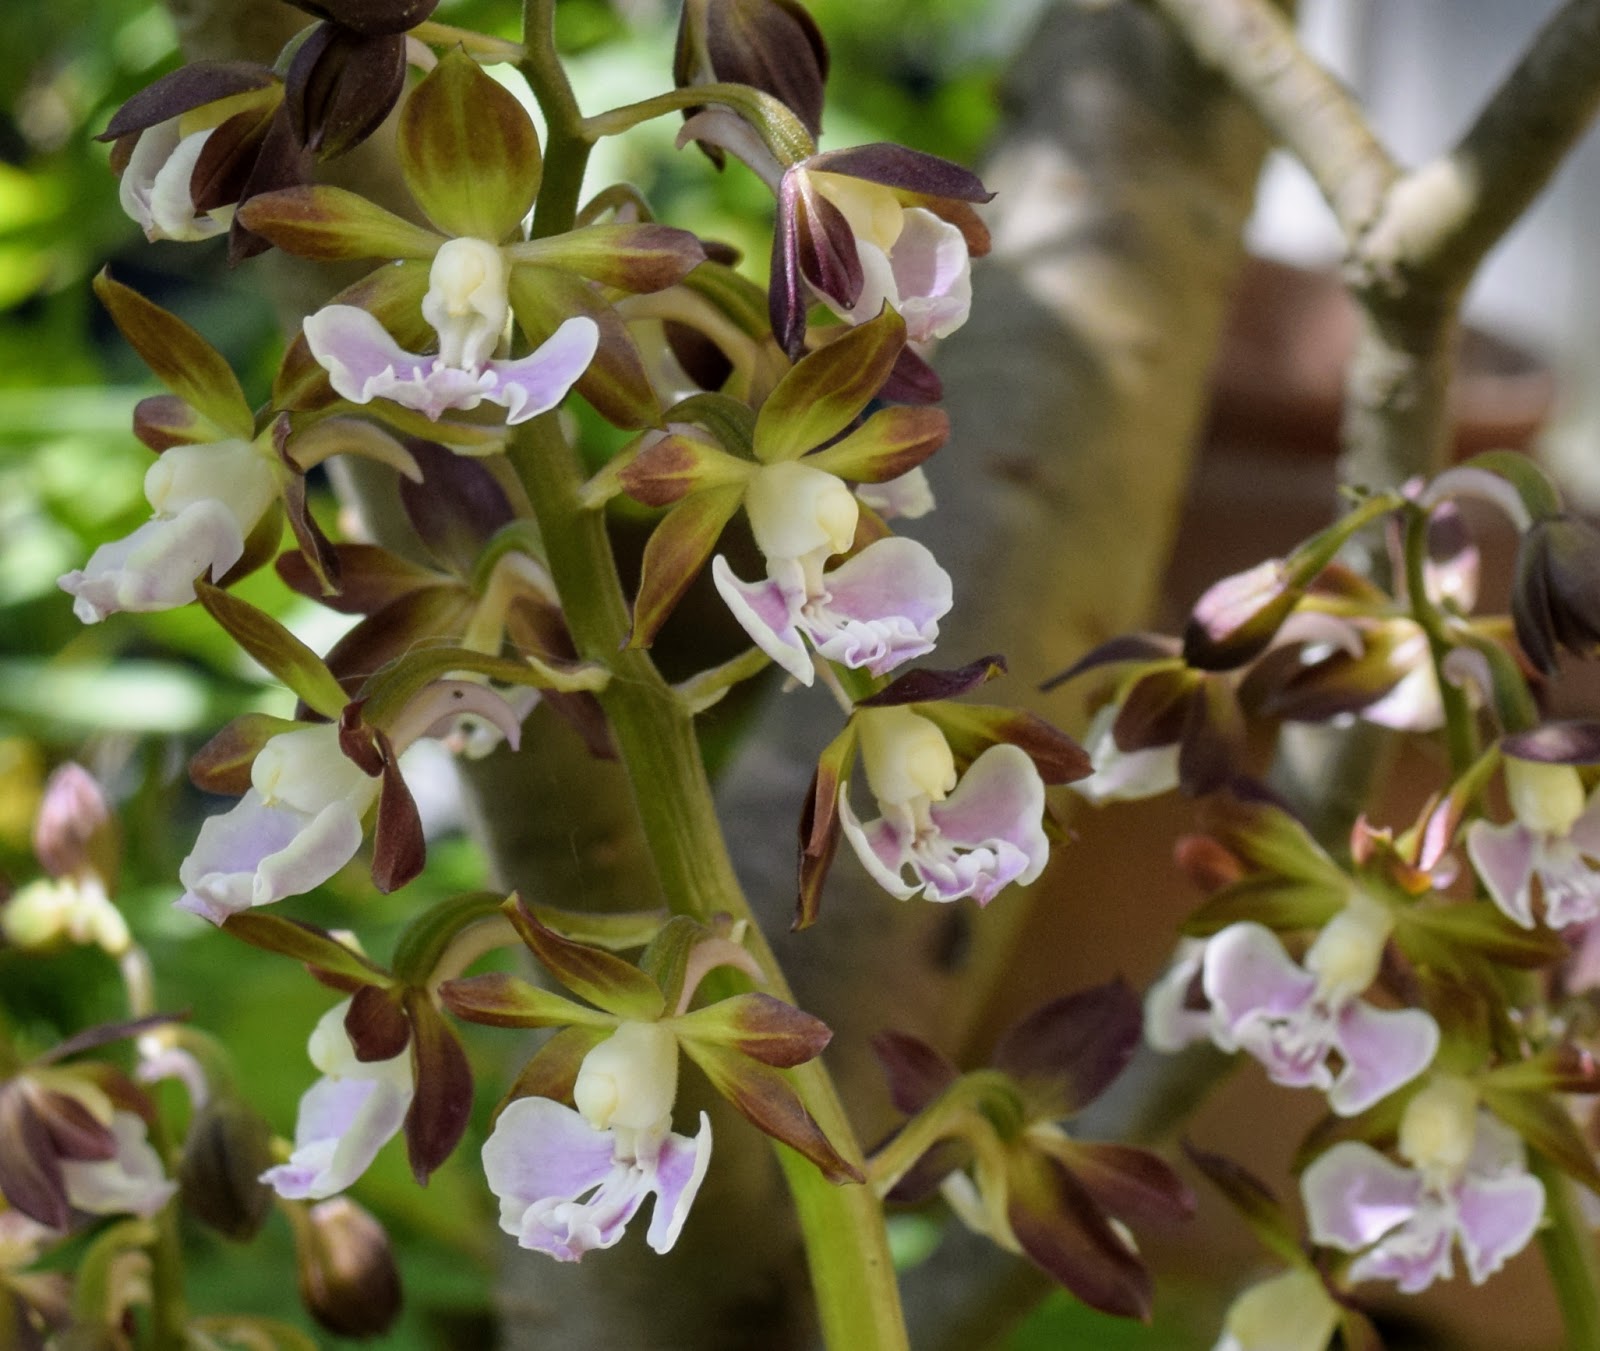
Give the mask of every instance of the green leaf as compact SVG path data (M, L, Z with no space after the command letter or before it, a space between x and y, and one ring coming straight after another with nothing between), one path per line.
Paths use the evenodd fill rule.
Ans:
M221 355L188 324L112 278L105 269L96 276L93 288L121 332L160 381L212 423L228 438L250 439L254 433L254 417L235 374Z
M441 236L414 224L352 192L329 185L296 186L254 196L240 207L238 214L245 227L266 238L289 254L322 260L347 260L369 258L430 260L444 240Z
M629 641L630 647L647 647L710 556L726 524L738 510L745 492L742 484L731 484L693 493L670 510L651 535L644 552L639 590L634 602L633 625Z
M758 412L753 449L758 459L766 463L797 458L843 432L881 389L905 343L905 324L893 310L886 308L877 318L846 330L840 337L800 360L779 382Z
M333 721L338 719L347 702L344 692L321 658L273 618L247 602L202 581L196 581L196 594L204 608L250 656L291 689L308 707Z
M536 130L521 104L459 48L446 53L406 100L399 118L397 145L402 173L413 195L430 221L449 235L475 237L498 245L516 230L532 206L541 178L541 156Z

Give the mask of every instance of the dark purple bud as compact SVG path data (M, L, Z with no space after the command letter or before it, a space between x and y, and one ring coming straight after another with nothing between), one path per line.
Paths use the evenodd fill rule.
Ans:
M129 99L112 117L105 130L96 139L108 142L150 128L182 114L235 95L268 88L278 82L276 77L266 66L245 62L200 61L187 64L156 81Z
M993 1056L994 1065L1026 1083L1040 1083L1058 1099L1051 1105L1060 1115L1078 1111L1105 1091L1123 1070L1140 1042L1142 1017L1140 997L1122 979L1115 980L1050 1001L1015 1024L1003 1036Z
M388 1237L378 1220L350 1199L340 1196L291 1213L294 1223L298 1284L303 1303L321 1325L337 1335L356 1338L379 1337L391 1327L401 1308L400 1280Z
M300 9L362 35L399 35L427 20L436 7L438 0L290 0Z
M1224 671L1242 667L1266 649L1300 598L1300 589L1289 585L1283 560L1270 559L1244 572L1222 579L1205 592L1193 609L1183 637L1183 654L1186 664L1197 669Z
M48 780L34 828L33 843L36 856L50 874L58 878L93 874L109 889L117 874L120 849L117 826L98 783L85 769L73 762L67 762L54 771Z
M796 0L688 0L682 11L674 64L675 82L679 88L709 82L730 82L753 86L769 94L789 108L814 138L820 133L824 88L828 67L828 53L822 34L806 9Z
M404 87L406 66L404 37L400 32L369 34L325 22L314 30L297 51L288 71L285 102L293 129L301 144L321 161L332 159L359 145L378 128L399 99Z
M898 677L877 694L860 701L860 706L871 707L927 702L955 698L1005 673L1007 669L1004 656L992 653L956 670L945 671L915 668Z
M1547 676L1555 673L1560 648L1581 659L1593 656L1600 643L1600 530L1585 520L1569 516L1557 516L1535 521L1523 535L1517 553L1511 607L1517 638L1532 663Z
M353 995L344 1020L344 1028L351 1041L357 1060L368 1063L389 1060L400 1054L409 1045L411 1028L403 1008L403 993L395 988L377 985L365 985Z
M422 1186L457 1146L468 1124L472 1102L472 1078L470 1066L458 1039L423 989L408 989L405 996L405 1012L411 1024L416 1091L404 1122L409 1164L417 1181Z

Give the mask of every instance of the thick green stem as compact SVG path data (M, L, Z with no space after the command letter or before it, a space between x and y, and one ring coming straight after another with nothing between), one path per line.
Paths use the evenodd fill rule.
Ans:
M705 918L720 912L752 920L747 941L773 995L792 1000L786 980L750 912L725 847L688 709L643 651L622 649L630 624L601 515L580 507L580 467L552 414L525 424L508 448L538 517L550 567L581 656L610 663L614 678L600 697L629 776L664 894L674 912ZM866 1186L832 1186L813 1166L780 1147L779 1154L796 1200L827 1344L838 1351L906 1346L881 1208ZM851 1127L827 1072L815 1061L793 1071L797 1088L816 1121L847 1157L856 1152Z
M1554 1286L1567 1334L1565 1344L1570 1347L1600 1347L1600 1255L1589 1223L1584 1216L1572 1181L1536 1152L1532 1156L1532 1170L1544 1185L1546 1193L1546 1225L1539 1231L1542 1250Z

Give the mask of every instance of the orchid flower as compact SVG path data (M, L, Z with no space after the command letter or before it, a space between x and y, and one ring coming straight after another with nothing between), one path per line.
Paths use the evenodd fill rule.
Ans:
M1536 876L1540 882L1545 923L1554 930L1600 918L1600 789L1586 798L1577 769L1570 764L1537 762L1507 755L1504 761L1505 782L1515 820L1502 825L1476 820L1467 829L1467 853L1498 908L1523 928L1535 927L1531 890Z
M288 1161L266 1171L260 1178L282 1197L293 1199L324 1199L349 1187L369 1166L380 1148L401 1129L415 1093L410 1047L391 1058L367 1063L358 1059L344 1022L352 1002L347 999L326 1012L315 1026L308 1042L308 1057L323 1076L301 1097L295 1133L295 1148Z
M1331 1110L1344 1117L1359 1113L1423 1071L1432 1060L1441 1038L1438 1024L1426 1011L1379 1009L1356 997L1374 981L1394 920L1387 907L1357 891L1314 940L1302 966L1293 962L1271 930L1251 921L1230 925L1207 942L1201 981L1212 1006L1212 1040L1225 1051L1245 1050L1262 1062L1273 1081L1295 1087L1312 1086L1327 1091ZM1337 1056L1337 1074L1328 1062Z
M588 1250L615 1245L647 1196L656 1196L646 1242L660 1254L675 1244L709 1163L712 1132L704 1112L694 1140L671 1132L671 1109L676 1095L678 1046L675 1034L658 1022L626 1021L585 1055L573 1091L577 1111L545 1097L524 1097L510 1104L501 1114L482 1154L489 1185L500 1200L500 1226L524 1247L547 1253L561 1261L577 1261Z
M1401 1120L1398 1149L1411 1166L1398 1165L1367 1144L1348 1140L1335 1145L1306 1169L1300 1182L1312 1240L1360 1255L1349 1269L1350 1280L1381 1279L1395 1282L1402 1293L1413 1294L1453 1274L1452 1250L1458 1240L1473 1284L1481 1284L1529 1242L1544 1213L1544 1186L1527 1172L1523 1144L1517 1133L1478 1107L1475 1092L1465 1081L1437 1077L1414 1097Z
M205 574L217 581L242 558L246 540L278 497L278 478L269 447L241 439L171 447L157 458L145 474L144 491L154 517L123 539L99 546L82 569L63 574L58 585L74 596L74 612L83 623L94 623L117 611L157 611L181 605L195 599L194 581Z
M1032 759L1018 745L994 744L980 754L958 780L953 753L944 735L932 721L899 705L859 711L862 757L869 785L883 814L863 825L850 805L847 782L841 785L838 805L843 829L863 865L878 883L902 901L920 893L928 900L949 902L969 895L984 906L1008 883L1028 884L1038 877L1048 860L1049 844L1043 831L1044 783ZM906 883L905 869L910 869L916 881Z
M111 1158L84 1160L64 1159L60 1166L68 1200L77 1209L96 1214L132 1214L147 1218L163 1208L177 1190L177 1183L167 1179L159 1155L149 1143L146 1124L137 1113L116 1108L107 1123L116 1150Z
M815 674L807 643L825 659L880 675L934 647L940 619L954 603L950 579L925 545L899 537L875 541L832 571L824 570L828 559L851 548L859 513L858 500L839 477L796 460L763 465L751 475L743 498L755 538L767 561L768 580L750 584L737 578L721 554L713 560L713 576L719 592L755 643L801 683L811 685Z

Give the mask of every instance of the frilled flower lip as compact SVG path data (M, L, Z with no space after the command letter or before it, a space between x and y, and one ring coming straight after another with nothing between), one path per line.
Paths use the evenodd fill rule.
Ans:
M402 349L372 314L355 306L329 305L306 319L303 329L312 354L327 371L334 391L357 405L383 397L435 420L448 410L472 410L486 399L507 409L507 424L519 424L558 405L592 361L599 343L599 326L583 315L566 320L547 341L523 358L487 360L477 369L462 369L445 364L439 357L413 354Z
M842 829L864 866L879 884L902 901L920 893L926 899L945 903L970 896L984 906L1008 883L1026 884L1038 878L1048 860L1049 843L1042 827L1045 794L1042 780L1031 759L1017 746L1005 744L988 747L970 766L948 798L929 807L930 828L918 832L910 822L881 817L863 825L850 805L847 782L841 789L839 807ZM908 867L917 880L908 885L904 877Z
M1313 1240L1349 1252L1363 1252L1350 1269L1351 1280L1381 1279L1395 1282L1402 1293L1415 1293L1453 1274L1452 1249L1459 1240L1472 1282L1479 1285L1529 1242L1543 1215L1545 1196L1542 1184L1526 1172L1521 1141L1510 1128L1480 1112L1473 1154L1460 1178L1446 1185L1431 1184L1419 1172L1396 1163L1362 1142L1340 1142L1314 1161L1302 1176L1301 1187Z
M322 1199L347 1189L367 1170L381 1147L400 1131L415 1094L410 1047L391 1059L373 1062L359 1062L342 1023L350 1004L347 999L323 1016L311 1038L310 1055L324 1075L303 1094L298 1109L294 1150L288 1162L265 1171L260 1180L288 1199Z
M1343 1117L1358 1114L1422 1072L1432 1060L1441 1038L1437 1022L1426 1011L1379 1009L1354 996L1341 998L1321 992L1317 977L1292 961L1272 931L1251 921L1229 926L1207 942L1201 982L1212 1007L1211 1039L1224 1051L1245 1050L1262 1063L1273 1081L1292 1087L1314 1086L1327 1092L1330 1109ZM1327 1061L1335 1053L1344 1064L1336 1076Z
M1498 909L1523 928L1535 928L1531 883L1539 877L1545 905L1544 921L1551 928L1559 929L1600 918L1600 799L1597 791L1564 837L1534 830L1515 821L1500 825L1475 820L1467 829L1467 853Z
M252 787L230 811L208 818L202 825L194 847L179 868L179 879L186 889L176 906L221 925L233 913L303 893L326 881L356 854L363 836L361 818L371 797L355 802L339 799L311 812L267 801ZM371 780L370 794L375 797L379 783Z
M752 640L795 679L809 686L816 676L805 639L825 658L853 669L865 668L878 677L935 647L939 620L953 604L952 581L927 548L914 540L895 537L873 543L835 569L822 575L823 591L813 596L786 589L775 579L750 584L737 578L721 554L713 559L713 577L718 590Z
M481 1153L488 1183L500 1201L500 1226L526 1248L542 1251L562 1261L578 1261L587 1250L613 1246L648 1196L656 1197L646 1240L656 1253L665 1253L675 1244L709 1163L712 1136L708 1117L701 1113L699 1134L693 1139L668 1132L654 1158L619 1158L616 1131L595 1129L580 1113L548 1098L528 1097L515 1101L503 1111Z

